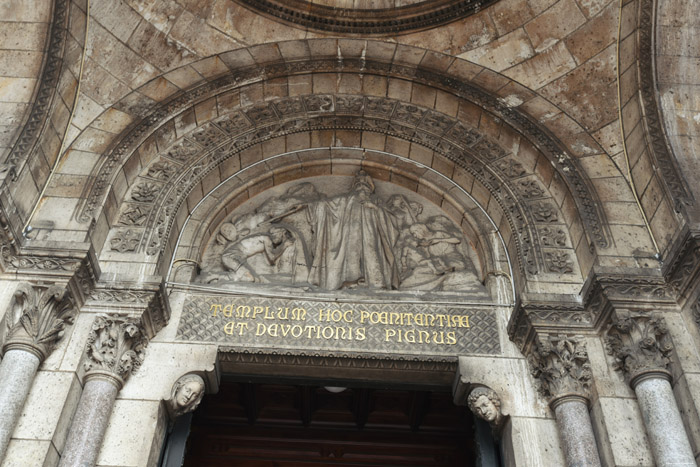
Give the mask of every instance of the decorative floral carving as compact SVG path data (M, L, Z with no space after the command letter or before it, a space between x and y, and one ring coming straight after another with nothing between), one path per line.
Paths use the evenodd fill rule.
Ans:
M148 216L148 209L142 206L135 205L131 205L126 208L122 213L119 219L119 223L122 225L136 226L140 226L144 224Z
M135 370L140 366L143 360L145 348L148 342L144 334L139 321L135 319L122 317L118 315L110 315L106 316L98 316L95 320L88 338L87 344L85 368L87 372L101 371L110 373L124 380Z
M547 246L554 247L558 246L562 247L566 246L567 238L566 232L562 228L548 227L544 227L539 229L541 241L543 246Z
M532 375L540 381L540 390L543 396L552 401L561 396L573 394L589 398L592 375L590 363L585 343L582 338L576 337L543 335L537 339L529 359Z
M183 139L170 147L166 154L170 158L182 162L186 161L196 155L202 149L194 143L186 139Z
M157 180L166 181L170 179L177 171L177 167L165 161L161 161L155 163L148 169L147 176L153 178Z
M520 163L512 159L506 159L499 162L495 165L503 174L505 176L510 179L519 177L525 175L526 171Z
M564 251L547 251L545 254L545 259L549 271L563 274L572 273L573 271L573 264L568 253Z
M539 183L535 180L526 180L518 183L518 188L523 197L527 199L540 198L545 196L545 190L540 187Z
M139 243L142 234L136 230L128 229L126 230L117 230L110 241L110 246L111 250L120 252L121 253L135 251Z
M20 283L17 287L5 321L5 347L12 345L27 346L33 349L42 360L52 352L59 340L63 337L66 324L72 324L76 312L73 301L67 295L64 287L56 285L48 287L34 286L27 283Z
M558 221L558 217L556 211L549 203L545 202L540 202L532 204L532 214L536 222L546 222L550 223Z
M161 186L157 184L149 182L143 182L136 186L133 190L131 194L132 199L139 202L143 202L148 203L154 201L157 195L161 188Z
M607 351L614 359L613 368L623 372L628 382L641 373L652 370L667 370L670 362L670 355L673 347L664 318L657 312L621 310L614 313L612 317L612 322L606 334L605 342Z

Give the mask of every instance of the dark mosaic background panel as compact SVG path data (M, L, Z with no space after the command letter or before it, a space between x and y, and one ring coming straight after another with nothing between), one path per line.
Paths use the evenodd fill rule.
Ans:
M255 349L286 350L301 354L334 355L340 352L384 357L394 355L412 355L417 357L454 356L469 354L497 355L501 352L495 312L491 309L428 304L372 303L355 304L256 297L241 297L202 295L189 295L186 300L177 333L177 340L215 342L246 351ZM393 313L427 316L433 326L411 324L395 325L378 323L383 315L389 317ZM468 316L469 327L446 326L447 321L457 324L456 317ZM339 321L320 319L320 310L341 310L332 316ZM280 308L284 317L284 308L289 308L288 319L280 319ZM307 314L296 312L296 319L292 319L294 309L305 309ZM223 312L227 305L232 305L227 317ZM439 316L444 316L441 327ZM413 335L415 342L410 342Z

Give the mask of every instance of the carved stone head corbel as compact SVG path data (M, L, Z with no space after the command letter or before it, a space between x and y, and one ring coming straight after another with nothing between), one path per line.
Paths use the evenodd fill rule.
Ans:
M180 377L173 385L170 398L165 402L172 419L193 411L197 408L205 394L206 386L204 379L196 373L189 373Z
M486 421L491 427L494 435L498 435L503 427L508 416L503 414L501 410L501 400L497 393L491 388L484 386L477 386L472 389L467 398L467 405L474 415Z

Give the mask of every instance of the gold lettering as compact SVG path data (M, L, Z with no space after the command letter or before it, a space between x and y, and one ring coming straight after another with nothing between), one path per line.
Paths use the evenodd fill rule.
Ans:
M356 340L361 341L365 340L366 338L365 328L358 328L356 329L355 338Z
M307 312L304 308L294 308L292 311L292 320L299 320L301 321L306 320L306 316Z
M265 313L263 319L269 320L271 319L275 319L274 313L271 314L269 311L269 306L266 306L265 309Z
M445 344L445 340L444 331L434 331L433 334L433 343L438 344Z
M264 308L261 306L254 306L253 311L253 319L256 319L257 316L263 314L264 312Z
M368 312L364 310L361 310L360 313L360 323L365 323L365 321L369 319L369 315L370 316Z
M430 343L430 336L428 332L429 331L418 331L418 342L422 344L422 343L426 343L426 344Z
M408 343L415 343L415 331L413 330L409 330L404 332L404 340Z
M289 319L288 315L289 313L289 308L287 307L284 308L280 307L278 309L278 313L277 315L278 319L285 320Z
M251 307L247 305L239 305L236 309L236 316L239 318L250 318Z
M267 334L272 337L278 337L278 333L279 327L280 325L273 323L274 324L269 324L267 327Z
M232 335L234 331L235 327L235 323L233 321L229 321L224 327L224 332L229 335Z
M238 322L236 326L239 330L239 336L242 336L244 331L244 330L248 329L248 322Z
M448 332L446 333L447 339L447 344L450 345L455 345L457 342L456 336L455 332Z
M303 332L303 328L299 325L294 325L291 330L292 336L296 338L302 337L301 336Z
M213 308L213 316L216 317L219 310L220 311L222 307L222 305L220 304L213 304L210 306L210 310L211 312Z
M332 338L334 334L333 328L332 328L328 326L323 328L322 327L321 335L322 335L324 339L328 340ZM326 331L330 331L330 333L328 336L326 332Z
M223 315L228 318L232 317L233 311L233 304L228 304L230 305L226 305L223 309Z
M266 330L266 325L261 323L258 323L256 329L255 337L256 336L261 336L265 334Z
M330 321L330 310L319 309L319 321Z
M351 323L353 320L353 310L346 310L343 314L343 321L347 323Z

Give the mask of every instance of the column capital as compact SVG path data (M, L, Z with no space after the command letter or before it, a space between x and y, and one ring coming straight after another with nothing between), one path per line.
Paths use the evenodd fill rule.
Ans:
M550 404L555 404L558 399L574 396L590 399L590 389L592 381L592 375L590 362L585 342L581 336L551 335L543 334L538 336L530 350L528 361L531 367L531 373L540 383L540 391Z
M67 292L65 286L37 284L19 283L5 317L3 330L5 334L3 350L19 349L34 353L42 362L52 352L64 334L65 326L72 323L76 313L74 302Z
M640 375L651 373L663 373L668 374L668 368L670 364L670 355L673 347L666 323L660 312L620 310L614 312L609 326L605 335L606 352L614 358L613 368L623 373L627 382L631 384L639 380Z
M140 366L143 360L145 348L148 342L142 325L139 319L115 315L97 316L89 333L87 345L85 368L87 372L86 379L93 378L100 378L105 379L106 375L110 375L114 379L106 378L120 388L122 382L126 380L132 372Z

